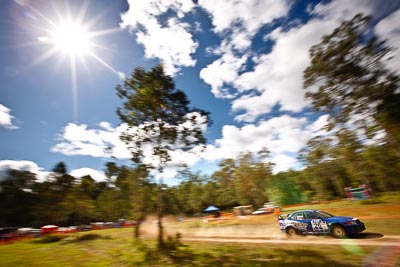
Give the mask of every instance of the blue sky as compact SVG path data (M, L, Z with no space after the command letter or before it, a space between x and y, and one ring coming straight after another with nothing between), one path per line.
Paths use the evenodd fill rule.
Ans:
M246 1L178 0L51 1L47 0L8 0L0 2L0 175L10 168L33 171L42 179L60 161L65 162L71 174L77 177L90 174L97 180L104 179L104 163L115 160L118 164L128 164L128 152L118 137L123 128L115 112L121 104L115 93L115 86L137 66L149 69L162 61L168 74L173 75L177 88L185 91L193 106L210 111L214 125L203 129L208 141L206 150L200 153L196 149L190 154L177 151L174 155L174 163L186 163L194 169L208 174L214 171L217 163L226 158L234 158L246 151L256 152L265 147L271 151L270 160L275 163L274 173L300 167L296 155L311 137L327 133L322 128L327 120L327 115L312 112L302 90L302 72L309 64L308 51L311 45L318 43L323 35L329 33L343 21L350 19L358 12L373 15L375 27L371 30L395 48L400 48L400 1L337 0L333 1L300 1L250 0ZM396 51L387 63L389 67L400 70L399 55ZM108 143L114 146L113 158L103 150ZM172 166L164 175L171 178L177 173Z

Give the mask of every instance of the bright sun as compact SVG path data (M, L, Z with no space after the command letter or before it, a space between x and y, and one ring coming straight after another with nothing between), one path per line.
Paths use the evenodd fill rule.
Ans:
M32 62L32 66L40 63L57 54L62 55L59 59L59 63L68 56L71 73L71 87L72 91L74 120L78 120L78 101L77 97L78 87L77 82L78 70L77 66L78 62L78 57L87 68L84 56L95 60L122 79L125 79L125 75L115 69L99 56L97 55L95 50L103 47L94 42L96 37L102 36L112 33L121 31L120 27L108 29L103 29L95 31L89 31L90 27L96 24L98 17L84 23L84 19L88 6L88 0L82 5L77 17L74 18L71 14L55 10L58 15L58 21L54 21L28 3L30 1L16 1L22 6L26 8L29 12L34 14L33 18L38 22L38 29L41 29L43 35L37 37L38 44L44 44L48 48L37 59ZM68 4L65 9L70 10ZM61 14L66 15L61 17Z
M77 23L70 22L66 22L60 24L55 27L50 36L50 40L58 51L63 52L71 56L81 56L86 53L90 52L91 47L91 43L89 39L89 32L85 28L85 27Z

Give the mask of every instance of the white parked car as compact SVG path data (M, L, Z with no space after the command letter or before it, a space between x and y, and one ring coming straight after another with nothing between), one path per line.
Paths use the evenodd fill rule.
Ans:
M268 213L266 209L267 208L262 207L264 208L260 208L252 212L253 215L266 214Z

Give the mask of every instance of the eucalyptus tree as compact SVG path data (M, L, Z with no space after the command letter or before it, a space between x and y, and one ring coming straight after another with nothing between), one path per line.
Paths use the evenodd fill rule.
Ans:
M123 84L116 87L117 94L123 101L123 106L117 109L117 113L126 127L120 137L127 145L131 153L133 163L144 165L150 170L159 174L158 191L158 244L160 248L164 245L162 219L163 215L162 200L163 174L166 167L172 164L172 153L193 151L194 148L205 144L206 140L203 134L209 122L209 113L199 109L189 107L190 102L183 91L176 89L173 78L165 74L163 65L158 65L148 71L139 67L134 70L130 77L126 78Z
M69 190L71 190L75 182L75 177L72 176L67 173L67 167L65 163L63 162L58 162L53 168L51 173L50 173L48 178L54 185L54 189L58 191L62 194L66 194Z
M179 186L174 187L172 191L173 193L171 197L174 198L177 203L171 203L168 205L178 210L171 209L172 212L177 213L177 211L183 212L190 215L197 214L201 212L205 205L204 202L204 186L206 179L198 172L196 173L187 170L180 172L180 176L187 178L178 185ZM168 201L171 202L171 200Z
M232 207L239 205L239 203L235 186L235 178L234 174L237 167L235 161L232 159L225 159L219 163L219 169L212 174L211 178L215 183L216 198L216 203L210 203L216 205L222 208Z
M35 202L38 196L33 192L36 182L36 174L26 171L10 169L7 173L3 180L0 180L0 226L20 226L29 225L35 214L34 213L31 204Z
M235 189L240 205L252 205L255 207L260 206L268 200L267 188L271 187L272 177L272 164L268 162L266 163L263 161L269 157L269 153L267 150L263 150L257 155L249 152L239 155L234 173L234 181Z
M312 46L310 50L311 64L304 72L304 86L306 90L306 95L312 102L313 107L317 110L330 113L330 127L346 127L353 130L362 129L366 136L370 133L375 134L381 129L385 130L388 142L400 152L400 100L399 85L400 79L399 74L389 68L386 61L390 56L392 49L389 47L372 32L371 18L358 13L349 21L345 21L329 35L324 36L319 44Z
M394 191L400 189L400 162L398 156L386 145L382 145L378 146L372 145L362 151L362 158L361 167L365 169L373 188L377 191Z

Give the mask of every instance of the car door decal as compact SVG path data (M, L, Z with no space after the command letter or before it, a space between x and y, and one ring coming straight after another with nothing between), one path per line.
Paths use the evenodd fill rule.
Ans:
M314 219L310 221L312 222L311 223L312 229L315 232L327 232L329 228L326 222L320 219Z
M293 224L293 226L297 229L301 231L306 231L307 227L307 223L299 222L295 221Z

